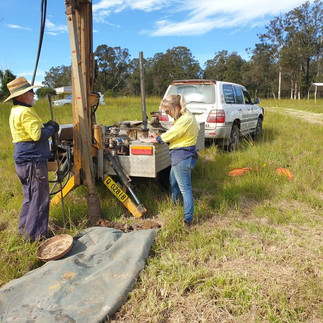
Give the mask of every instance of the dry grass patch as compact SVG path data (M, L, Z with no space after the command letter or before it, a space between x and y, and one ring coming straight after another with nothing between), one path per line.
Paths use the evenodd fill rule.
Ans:
M273 108L265 108L270 111L279 112L277 113L283 114L287 114L295 118L311 123L321 125L323 125L323 114L321 113L317 113L305 111L291 109L289 108L284 108L278 107L280 108L275 108L271 107Z
M271 207L284 213L291 208L295 210L296 215L285 222L275 221L263 213L260 217L261 210L266 209L268 202L261 203L251 200L243 199L243 211L236 209L225 215L218 214L201 222L185 235L181 236L174 233L171 246L164 243L164 249L158 249L158 256L149 260L148 266L141 276L141 280L131 294L130 299L112 319L119 322L319 322L322 318L323 290L322 257L323 236L321 230L323 220L316 210L302 203L284 201L272 202ZM309 225L309 218L313 221L313 225Z

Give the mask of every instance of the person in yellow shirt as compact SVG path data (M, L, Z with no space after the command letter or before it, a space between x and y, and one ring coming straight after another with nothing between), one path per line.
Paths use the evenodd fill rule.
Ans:
M155 140L160 143L169 143L169 148L171 159L170 184L173 203L177 204L182 193L184 208L184 224L188 225L192 224L194 211L194 201L192 192L191 177L191 171L195 166L198 159L198 155L196 149L196 145L198 134L198 126L194 116L187 110L185 101L183 96L181 94L177 95L169 95L161 101L161 109L174 118L174 125L167 131L160 136L156 136Z
M24 234L25 240L35 241L45 238L47 234L49 211L49 190L47 160L53 157L49 148L49 139L53 134L59 130L59 125L54 121L50 121L43 125L41 120L32 106L34 102L34 95L33 88L40 86L31 85L24 77L19 77L7 84L10 95L4 102L13 99L13 105L9 119L10 128L14 146L14 157L16 172L22 185L24 198L19 218L18 229L21 234Z

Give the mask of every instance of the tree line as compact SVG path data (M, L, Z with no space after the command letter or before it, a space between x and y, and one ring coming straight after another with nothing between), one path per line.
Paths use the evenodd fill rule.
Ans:
M277 16L265 26L266 33L258 35L260 41L252 48L246 49L251 59L245 60L236 52L230 53L226 50L216 52L213 58L206 61L203 70L189 48L182 46L174 47L164 52L156 53L153 57L144 59L145 91L147 95L153 95L162 96L171 81L177 79L193 79L202 78L239 83L245 85L254 96L279 98L286 97L297 99L306 96L309 88L313 82L323 82L323 1L315 0L312 4L308 1L288 12ZM132 59L128 49L119 47L111 47L103 43L97 47L94 53L97 63L97 76L94 90L110 95L140 95L140 85L139 58ZM38 96L45 95L54 88L71 85L71 66L63 66L52 67L45 75L43 83L45 87L38 90ZM0 78L3 85L10 77L10 70L0 72ZM2 92L6 90L2 85Z

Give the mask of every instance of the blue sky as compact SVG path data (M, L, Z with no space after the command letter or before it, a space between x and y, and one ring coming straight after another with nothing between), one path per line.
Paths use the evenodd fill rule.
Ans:
M305 0L167 0L93 0L93 49L102 44L113 47L118 46L128 49L132 59L137 57L142 50L145 58L152 57L159 52L163 52L176 46L185 46L190 49L195 59L199 61L202 69L206 60L213 58L215 53L222 50L235 51L247 60L248 58L245 48L252 47L259 41L258 34L265 32L264 26L272 19L281 13L283 14L305 2ZM0 7L0 32L1 36L0 59L0 70L9 69L18 76L24 75L31 82L38 48L41 5L41 0L2 0ZM44 73L52 67L63 65L70 65L70 50L65 11L65 0L47 0L47 17L42 49L35 83L39 84L43 81Z

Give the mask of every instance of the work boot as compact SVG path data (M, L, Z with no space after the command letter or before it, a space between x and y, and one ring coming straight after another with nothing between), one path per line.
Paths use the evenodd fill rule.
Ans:
M190 222L184 221L184 226L185 228L189 228L192 227L192 222Z

